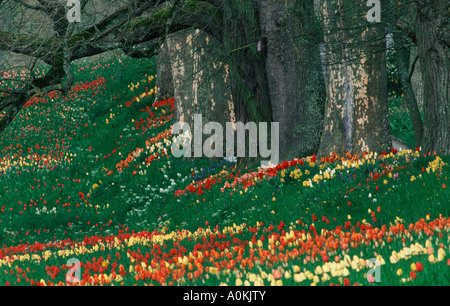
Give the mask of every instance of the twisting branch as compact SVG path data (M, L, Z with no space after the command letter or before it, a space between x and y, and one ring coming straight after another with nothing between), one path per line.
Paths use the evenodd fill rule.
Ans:
M76 25L66 19L64 1L37 0L37 4L30 4L23 0L13 0L17 4L27 9L44 13L52 23L53 28L56 34L52 37L46 38L20 31L15 33L0 30L0 51L6 51L30 56L35 59L34 66L39 59L51 67L45 75L38 78L33 78L23 83L16 89L0 89L0 111L6 111L6 115L0 120L0 132L4 130L30 98L40 96L52 91L59 91L65 94L71 88L74 78L70 65L74 60L100 54L110 50L121 49L129 55L134 57L151 56L158 51L159 45L168 34L192 27L201 29L222 41L221 19L219 8L223 4L221 0L190 1L184 0L141 0L131 1L100 21L86 29L76 32ZM83 11L90 0L82 0L81 6ZM141 48L143 43L148 43L149 49ZM5 3L0 0L0 6Z

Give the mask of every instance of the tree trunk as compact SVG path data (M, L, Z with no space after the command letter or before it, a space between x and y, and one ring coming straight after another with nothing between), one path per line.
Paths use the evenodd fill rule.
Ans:
M272 116L271 103L268 91L268 84L265 72L265 61L262 53L258 52L257 47L258 38L261 37L261 31L257 7L253 1L231 0L227 0L222 9L223 19L223 44L225 51L225 58L230 69L231 87L237 120L245 123L250 122L260 123L261 122L272 123Z
M231 89L236 117L236 121L246 123L252 122L258 125L260 123L268 123L269 133L268 139L271 139L271 122L273 122L271 102L268 90L268 84L264 57L263 53L258 52L258 40L262 34L258 12L257 4L253 1L245 0L226 0L222 7L222 12L223 46L225 50L225 60L229 66L231 85ZM246 165L255 165L260 162L260 157L254 158L249 158L250 137L246 137L245 141L246 151L246 157L240 159L238 163L242 167Z
M424 134L422 146L423 149L430 152L435 151L439 154L446 154L450 153L450 101L449 97L450 85L450 48L449 3L445 0L424 0L417 3L416 35L419 57L421 65L424 93L424 110L425 114L424 127Z
M399 73L400 81L403 89L404 97L410 116L414 131L416 147L420 147L422 142L423 132L423 122L415 95L413 89L411 82L410 63L410 53L405 46L405 37L396 31L394 34L394 44L396 51L396 60Z
M213 121L221 123L224 128L227 122L259 123L266 122L270 124L273 121L263 54L257 51L256 42L261 33L256 6L252 1L229 0L221 7L222 19L222 43L198 30L170 35L163 47L158 62L158 79L172 80L177 120L191 123L195 114L202 114L204 123ZM159 90L166 97L170 95L172 89L164 85L162 80ZM246 164L258 161L256 159L243 158L239 163ZM167 60L170 60L171 69L167 69ZM248 136L245 145L248 149Z
M319 146L323 120L323 114L325 95L325 87L320 58L317 25L314 21L314 11L313 0L300 1L296 0L283 1L275 0L259 0L258 5L259 13L263 36L267 38L267 43L265 64L270 98L272 105L273 120L280 123L280 151L282 160L288 160L317 153Z
M157 60L158 84L158 99L175 98L175 120L185 122L192 126L195 114L202 114L204 123L218 122L225 126L226 122L234 121L235 117L230 86L229 68L223 61L223 50L216 40L202 31L193 29L170 34L162 47Z
M376 24L368 24L366 18L367 8L364 3L356 4L352 1L321 0L320 5L323 14L324 38L326 47L327 65L327 97L324 122L324 130L319 151L319 156L327 156L333 153L342 155L348 153L360 155L365 152L381 152L392 148L388 110L386 55L386 42L384 28Z
M418 53L417 46L411 46L410 51L410 71L413 71L411 77L411 85L420 111L423 111L424 103L423 85L420 59L418 57Z

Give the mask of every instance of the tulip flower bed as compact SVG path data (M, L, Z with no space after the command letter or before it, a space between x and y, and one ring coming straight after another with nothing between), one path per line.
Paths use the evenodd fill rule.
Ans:
M307 285L447 285L450 278L450 194L449 189L450 157L418 150L398 152L394 150L380 154L367 153L362 156L332 156L319 160L314 156L282 162L272 168L239 169L231 160L176 159L171 154L174 99L156 101L154 61L125 59L77 67L76 83L66 98L53 93L29 102L0 138L0 285ZM10 72L10 76L27 77L25 72ZM0 86L14 87L14 81Z

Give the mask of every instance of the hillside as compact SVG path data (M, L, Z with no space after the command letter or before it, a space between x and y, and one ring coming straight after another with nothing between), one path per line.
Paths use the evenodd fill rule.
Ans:
M155 101L155 59L117 58L75 66L76 83L67 97L52 94L30 101L0 137L0 240L0 285L87 285L91 284L138 285L338 285L402 285L446 285L449 278L450 204L449 180L450 157L417 150L386 152L382 155L340 156L319 160L314 156L282 162L273 169L238 169L234 163L225 160L177 159L171 155L174 99ZM381 266L381 280L368 277L372 258ZM73 263L80 262L80 274L70 274ZM18 71L11 74L15 79L24 76ZM0 84L6 87L15 87L15 82ZM395 117L397 108L390 113Z

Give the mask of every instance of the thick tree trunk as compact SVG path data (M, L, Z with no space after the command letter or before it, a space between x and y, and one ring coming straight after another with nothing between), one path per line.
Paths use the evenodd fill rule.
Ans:
M212 120L222 123L226 121L256 122L267 122L269 127L272 121L280 123L280 152L282 161L313 154L318 150L323 123L325 88L317 37L317 25L314 21L314 13L313 0L304 1L292 0L287 3L273 0L262 0L257 2L229 0L227 6L223 8L223 46L210 37L205 38L203 33L191 43L186 43L188 32L170 35L158 57L158 77L159 97L175 96L176 105L176 119L191 123L194 113L202 114L208 120ZM210 67L212 62L216 63L217 69ZM206 38L208 48L202 48ZM214 106L214 113L212 110L210 100Z
M270 99L272 103L273 120L280 123L280 149L282 160L289 160L293 158L302 157L316 153L319 147L323 121L323 113L325 97L325 87L320 58L317 25L314 21L314 11L313 0L300 1L296 0L283 1L275 0L259 0L258 7L263 34L267 41L266 58L265 63Z
M158 57L158 73L160 97L168 97L172 95L175 99L176 116L177 120L192 123L194 114L202 114L204 123L213 121L221 123L224 128L227 122L259 123L266 122L269 128L272 121L272 114L263 54L257 51L256 43L261 31L258 18L258 14L255 4L250 1L241 2L237 0L228 0L227 4L222 7L223 27L223 34L222 43L208 35L198 30L191 30L170 35L164 44L161 52ZM239 162L246 164L255 162L259 159L244 158ZM248 136L245 143L248 149Z
M422 144L422 148L427 151L435 151L441 154L446 154L450 153L450 101L449 97L450 85L450 49L449 2L446 0L424 0L417 3L416 34L416 40L421 64L424 93L424 110L425 114L424 127L424 135Z
M162 47L157 60L158 86L158 99L175 98L175 120L187 123L192 126L195 114L202 114L204 123L215 121L220 123L225 127L226 122L235 121L235 117L230 86L229 68L223 61L223 49L215 39L201 31L192 29L169 35Z
M384 29L375 24L367 24L366 16L367 8L364 3L356 3L352 1L321 0L320 5L323 14L324 38L326 47L327 65L327 97L324 122L324 130L319 155L324 156L334 153L341 154L351 153L360 155L365 152L380 152L390 149L392 145L388 113L387 90L386 43Z
M268 140L272 136L270 128L273 121L271 102L269 94L264 55L263 53L258 51L258 41L262 34L259 17L257 3L254 1L244 0L226 0L222 8L222 13L223 45L225 52L225 58L230 70L231 89L236 117L236 121L246 123L252 122L258 125L260 123L267 123L269 130ZM249 150L250 146L250 137L246 137L245 143L246 149L246 158L240 158L238 163L242 167L248 165L254 166L260 162L260 156L255 158L250 158ZM258 149L261 144L258 142Z
M264 57L262 53L258 51L257 45L258 39L261 35L261 30L257 7L254 1L231 0L227 0L222 9L223 21L223 46L225 50L225 59L230 69L231 87L237 120L245 123L250 122L260 123L261 122L272 123L272 114L271 103L268 91L268 83L266 73Z

